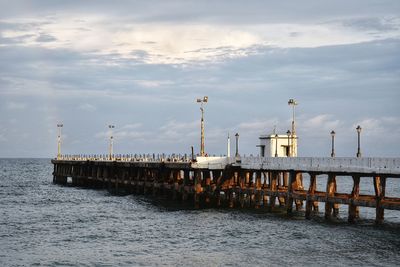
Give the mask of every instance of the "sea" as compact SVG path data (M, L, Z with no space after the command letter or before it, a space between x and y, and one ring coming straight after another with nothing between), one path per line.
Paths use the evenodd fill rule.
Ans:
M361 220L355 225L346 223L347 211L341 208L340 219L330 222L324 221L322 213L310 220L304 219L303 213L289 217L283 213L250 210L228 209L194 209L189 205L162 199L155 200L145 196L131 195L113 195L107 191L55 185L51 182L53 167L49 159L0 159L0 266L400 266L400 211L385 211L385 223L381 226L375 226L373 222L375 211L367 208L360 210ZM399 184L389 182L388 186L391 193L399 193Z

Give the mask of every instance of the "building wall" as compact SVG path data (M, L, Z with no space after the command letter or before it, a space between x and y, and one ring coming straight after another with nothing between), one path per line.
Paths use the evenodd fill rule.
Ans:
M290 148L290 156L295 157L297 156L297 136L294 136L294 139L290 138L286 135L277 135L279 136L272 135L260 136L260 143L258 147L260 148L260 156L269 157L275 157L276 151L278 157L289 157L289 151L288 144Z

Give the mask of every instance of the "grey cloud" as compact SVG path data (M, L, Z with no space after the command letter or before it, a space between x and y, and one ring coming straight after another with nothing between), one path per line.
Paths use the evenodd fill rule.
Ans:
M48 34L40 34L36 39L37 42L52 42L58 40L55 37Z
M400 24L399 26L393 19L387 18L368 17L370 18L359 18L347 19L340 22L344 26L352 27L361 30L388 31L395 30L399 29Z
M139 60L143 62L149 57L149 55L146 51L142 50L135 50L130 53L130 54L134 56L137 60Z
M0 44L7 45L12 45L24 43L26 40L36 36L33 34L27 34L16 37L11 38L9 37L5 37L0 34Z
M169 1L146 0L140 1L119 1L117 5L106 0L96 1L96 5L89 1L77 1L27 0L13 1L1 0L0 5L8 7L0 11L1 17L25 16L35 14L44 15L58 13L61 9L63 13L86 13L105 14L116 17L121 17L138 21L180 21L184 22L193 21L206 21L216 23L257 23L291 21L299 22L325 18L333 18L337 16L371 16L379 16L383 14L400 14L400 3L395 0L368 1L364 0L347 1L343 0L335 1L325 1L313 0L303 1L301 5L296 2L265 1L259 0L244 4L240 0L220 1L181 1L177 0Z

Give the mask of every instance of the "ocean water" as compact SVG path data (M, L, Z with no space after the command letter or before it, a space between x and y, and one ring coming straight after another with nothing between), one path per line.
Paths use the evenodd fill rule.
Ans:
M288 217L282 214L226 209L207 209L195 210L177 203L159 200L155 201L143 196L114 196L104 190L91 190L72 187L65 187L52 184L52 165L49 159L0 159L0 266L319 266L323 265L334 266L398 266L400 261L400 212L390 210L385 213L386 223L379 227L373 225L373 208L365 213L367 217L357 225L349 225L344 220L337 222L326 222L320 217L307 221L301 216ZM361 216L365 215L362 209Z

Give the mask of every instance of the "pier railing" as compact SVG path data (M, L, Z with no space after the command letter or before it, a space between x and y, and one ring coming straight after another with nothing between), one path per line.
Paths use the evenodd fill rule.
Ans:
M378 157L366 158L344 157L338 157L334 158L328 157L291 157L287 158L273 157L242 157L238 165L245 169L272 170L293 170L305 172L317 172L348 173L379 174L389 174L393 176L400 176L400 158L384 158Z
M59 155L55 160L72 161L111 161L134 162L190 162L191 158L186 154L168 154L170 155L164 154L123 154L103 155L84 155L80 154L72 155L66 154L64 155Z

